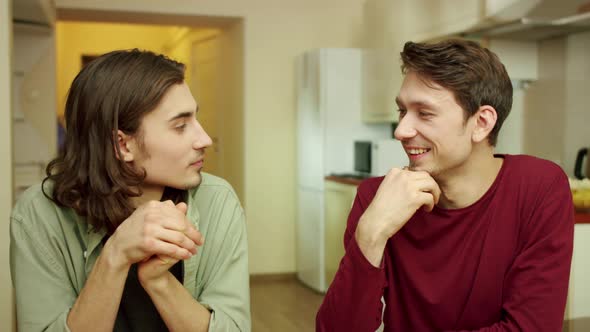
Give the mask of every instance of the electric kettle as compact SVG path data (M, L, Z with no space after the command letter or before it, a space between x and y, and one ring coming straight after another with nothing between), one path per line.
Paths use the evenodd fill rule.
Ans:
M578 151L578 152L575 163L574 174L578 179L590 178L590 160L588 160L589 148L583 148ZM585 156L586 158L586 165L584 172L582 171L583 161Z

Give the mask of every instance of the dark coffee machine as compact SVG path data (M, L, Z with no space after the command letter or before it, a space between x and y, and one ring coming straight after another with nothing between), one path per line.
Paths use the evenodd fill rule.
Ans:
M575 163L574 174L578 179L590 178L590 163L588 159L588 155L589 149L587 148L583 148L578 151L578 152ZM584 157L586 157L586 161L584 169L583 170Z

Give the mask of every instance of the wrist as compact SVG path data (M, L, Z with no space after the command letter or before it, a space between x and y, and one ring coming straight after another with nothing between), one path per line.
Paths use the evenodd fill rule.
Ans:
M106 264L112 269L117 270L129 270L131 263L129 263L120 250L117 249L116 245L113 240L113 236L111 236L104 245L101 255L101 257Z
M169 288L172 283L173 279L175 279L171 272L167 271L167 272L156 278L144 278L140 275L138 275L139 282L148 294L160 294L165 292L165 290Z
M387 235L386 232L379 227L381 223L377 222L371 218L361 216L357 225L355 236L357 242L361 242L366 245L373 247L384 247L386 243L390 236Z
M363 255L368 262L375 267L380 267L387 242L389 237L385 236L383 232L378 229L375 224L361 218L357 226L355 233L355 239L360 250Z

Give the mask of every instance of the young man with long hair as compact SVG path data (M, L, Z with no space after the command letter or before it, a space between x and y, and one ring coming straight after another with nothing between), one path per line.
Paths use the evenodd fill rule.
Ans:
M65 111L66 131L64 144L57 157L47 166L47 176L42 184L29 188L18 201L12 213L10 258L12 277L16 292L18 331L250 331L250 322L247 248L244 212L231 186L220 178L201 172L206 149L212 142L197 120L198 106L184 80L185 65L148 51L125 50L107 53L84 67L74 80L69 91Z
M505 68L495 54L472 41L450 40L432 44L407 42L401 54L404 80L396 100L399 110L399 122L394 135L400 140L409 159L408 167L393 168L383 177L368 179L360 185L344 234L345 254L317 316L317 331L375 331L383 321L385 331L517 331L552 332L561 331L567 294L573 243L574 218L572 200L567 177L561 168L552 162L525 155L502 155L493 153L499 131L512 106L512 85Z

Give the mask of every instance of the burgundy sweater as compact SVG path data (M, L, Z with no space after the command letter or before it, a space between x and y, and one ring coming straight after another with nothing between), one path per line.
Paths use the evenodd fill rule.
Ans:
M382 306L381 296L386 304L383 315L384 331L507 331L556 332L561 331L567 294L573 244L574 217L572 200L567 177L559 166L548 161L528 156L503 155L504 162L496 179L488 191L476 202L469 207L458 209L444 209L437 207L430 213L419 210L387 243L381 268L374 267L366 260L353 236L359 219L372 200L383 178L368 179L360 185L349 218L344 238L345 252L336 275L317 314L316 331L375 331L381 323Z

